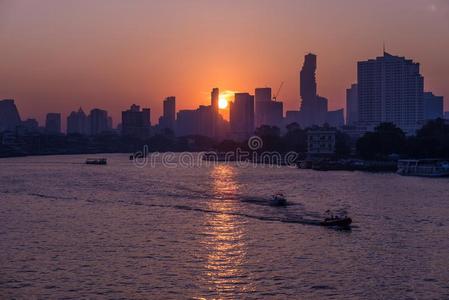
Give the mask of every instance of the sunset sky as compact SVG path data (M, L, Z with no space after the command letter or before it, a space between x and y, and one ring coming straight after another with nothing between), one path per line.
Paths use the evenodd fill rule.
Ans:
M195 108L200 104L208 104L210 89L218 86L221 90L254 92L255 87L271 86L275 91L283 80L284 86L279 96L286 110L299 109L299 71L305 53L312 52L318 55L318 94L329 98L330 109L345 107L345 91L356 79L356 62L381 55L384 40L389 53L411 58L421 63L426 89L445 97L446 110L449 110L449 0L243 0L236 1L194 0L124 1L102 0L41 0L37 1L11 0L0 0L0 98L14 98L23 118L36 117L42 123L47 112L62 112L65 128L65 115L81 106L87 111L95 107L107 109L114 118L114 126L119 122L120 111L135 103L152 109L152 124L156 122L162 110L162 100L167 96L177 96L177 109Z

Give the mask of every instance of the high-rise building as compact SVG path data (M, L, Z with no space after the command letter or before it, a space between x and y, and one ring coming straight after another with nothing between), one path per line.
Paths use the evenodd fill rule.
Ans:
M146 108L140 109L140 106L133 104L128 111L122 111L122 134L128 136L132 136L140 138L145 138L149 137L151 132L151 128L150 109Z
M268 87L264 88L256 88L255 91L255 102L271 102L272 100L272 89Z
M95 108L90 111L89 120L89 124L90 134L93 135L98 135L108 131L108 115L107 111L101 109Z
M317 91L316 75L317 63L317 59L316 55L310 53L305 56L304 64L300 72L300 93L302 101L301 104L301 117L300 122L302 126L307 127L313 125L321 125L325 123L328 109L328 101L326 98L318 96Z
M279 127L282 125L283 117L283 103L279 101L272 101L272 92L271 88L256 88L255 93L255 126L259 127L263 125L275 126Z
M390 122L401 128L405 132L409 134L413 134L423 121L424 117L423 93L424 87L424 80L420 73L420 65L410 60L403 57L394 56L384 52L384 56L371 59L366 61L358 62L358 123L362 126L366 126L370 131L376 126L383 122Z
M211 92L211 121L211 125L210 123L212 133L212 137L217 137L220 135L219 128L220 128L219 123L220 118L219 111L219 89L217 88L213 88Z
M334 127L338 128L342 126L344 126L344 109L340 109L338 110L332 111L328 111L326 117L326 123L331 126Z
M46 119L45 128L46 132L52 134L60 134L61 132L61 114L59 113L49 113L46 115Z
M444 114L444 98L441 96L436 96L431 92L425 92L424 95L424 119L426 120L430 120L439 118L443 118Z
M177 136L182 136L193 135L198 134L197 117L197 111L195 110L181 110L177 113L176 124L176 132Z
M317 56L311 53L310 53L305 56L304 64L300 72L300 95L302 99L302 108L305 109L309 108L313 108L313 103L316 98L317 92L316 74L317 64Z
M350 126L351 126L355 125L358 121L358 85L356 84L352 84L350 88L346 90L346 124Z
M89 134L88 129L88 119L81 107L77 112L75 111L71 112L69 116L67 118L67 134L80 134L85 135Z
M30 118L22 122L22 125L27 132L38 132L39 130L39 125L37 120L35 119Z
M449 111L447 112L445 112L444 115L444 119L449 120Z
M6 99L0 101L0 132L9 130L10 131L16 130L14 129L21 124L21 121L19 113L13 99Z
M230 104L230 126L231 134L234 139L238 141L242 141L248 138L254 134L254 96L247 93L236 93L235 96L234 102Z
M176 98L173 96L169 97L167 97L163 102L163 115L160 117L159 122L159 127L162 129L169 129L174 131L175 129L176 113Z

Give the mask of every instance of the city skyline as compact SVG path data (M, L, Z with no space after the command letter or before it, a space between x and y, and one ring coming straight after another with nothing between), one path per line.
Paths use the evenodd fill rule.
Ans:
M449 42L441 37L448 32L448 5L443 1L407 1L407 14L402 13L406 2L400 1L382 5L365 2L348 0L344 5L319 1L282 1L278 4L261 1L256 7L252 1L245 1L236 5L214 2L198 2L140 3L125 8L121 3L96 1L91 4L80 2L61 4L51 1L43 1L38 4L25 1L3 1L0 5L4 14L0 31L0 40L8 46L1 58L0 78L3 83L0 90L0 99L14 98L21 109L22 118L36 117L42 125L48 111L61 111L63 121L71 111L82 107L86 111L98 107L110 112L114 120L118 120L122 109L136 103L152 109L152 119L156 121L162 113L161 101L168 95L176 95L179 109L190 109L209 103L210 87L216 87L234 92L253 92L255 88L268 86L276 89L281 82L286 82L278 99L284 102L284 111L296 110L300 99L297 83L303 56L310 51L319 56L317 80L320 93L329 99L329 110L345 107L345 92L356 79L356 62L380 55L384 41L389 53L403 55L421 63L427 89L445 98L445 110L448 110L449 89L447 85L449 74L449 63L445 55ZM172 23L161 29L158 22L173 15L177 17ZM414 33L412 38L397 34L405 28ZM204 24L213 26L203 37L199 32ZM221 22L216 22L207 14L214 9L219 13L215 17ZM329 29L336 31L332 38L322 38ZM383 22L375 25L373 9ZM115 21L119 15L127 21L122 24ZM100 25L96 19L99 11L103 12ZM317 23L312 18L319 16L321 21ZM359 32L369 33L364 38ZM180 29L182 34L172 35ZM128 19L137 14L134 21ZM76 18L83 12L82 18Z

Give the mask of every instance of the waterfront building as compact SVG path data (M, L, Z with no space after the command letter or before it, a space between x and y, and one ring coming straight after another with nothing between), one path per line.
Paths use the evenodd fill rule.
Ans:
M256 128L260 127L263 125L275 126L279 127L282 125L283 115L283 103L279 101L273 101L271 88L255 88L255 124Z
M383 122L390 122L401 128L405 132L409 134L414 134L424 119L424 107L423 103L424 89L424 79L420 72L420 65L406 58L392 55L385 52L383 56L365 61L358 62L358 121L359 125L365 126L372 130L378 125Z
M148 138L151 132L151 128L150 109L146 108L140 109L140 106L133 104L130 109L122 112L122 134L126 136L131 136L141 138Z
M329 126L338 128L342 126L344 126L344 109L341 109L333 111L328 111L326 117L326 122Z
M317 55L310 53L305 56L303 67L300 72L300 95L302 100L301 103L301 113L300 126L307 127L314 125L323 125L326 120L328 109L328 99L317 94L316 70L317 68Z
M425 92L424 95L424 119L426 120L430 120L444 117L444 98L441 96L436 96L431 92Z
M336 130L321 128L313 129L308 130L307 134L308 148L308 156L310 157L325 156L329 156L335 154L336 134Z
M254 96L247 93L236 93L235 96L234 102L230 103L230 128L232 137L237 141L242 141L248 138L254 134Z
M356 84L352 84L350 88L346 90L346 125L351 126L353 126L357 124L358 120L358 85Z
M20 115L16 106L13 99L5 99L0 101L0 132L5 131L14 131L21 123Z
M90 111L89 120L89 129L90 135L98 135L108 131L108 114L106 110L95 108Z
M39 131L39 125L37 120L35 119L30 118L22 122L22 125L26 132L30 132L34 133Z
M45 131L50 134L60 134L61 132L61 114L59 113L48 113L46 116Z
M67 118L67 134L77 134L86 135L89 133L88 130L88 118L82 109L83 108L79 108L79 109L80 110L71 112L70 114Z
M197 134L198 130L197 125L197 111L195 110L181 110L177 113L176 122L176 135L179 136L184 136L193 135Z
M173 131L175 130L176 114L176 98L173 96L171 96L166 98L163 102L163 114L160 118L159 121L159 128L162 129L169 129Z

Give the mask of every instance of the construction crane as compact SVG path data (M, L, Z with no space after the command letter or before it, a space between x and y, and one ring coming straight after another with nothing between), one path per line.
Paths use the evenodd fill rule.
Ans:
M276 93L273 97L273 101L277 101L277 99L282 88L284 84L284 81L282 81Z

